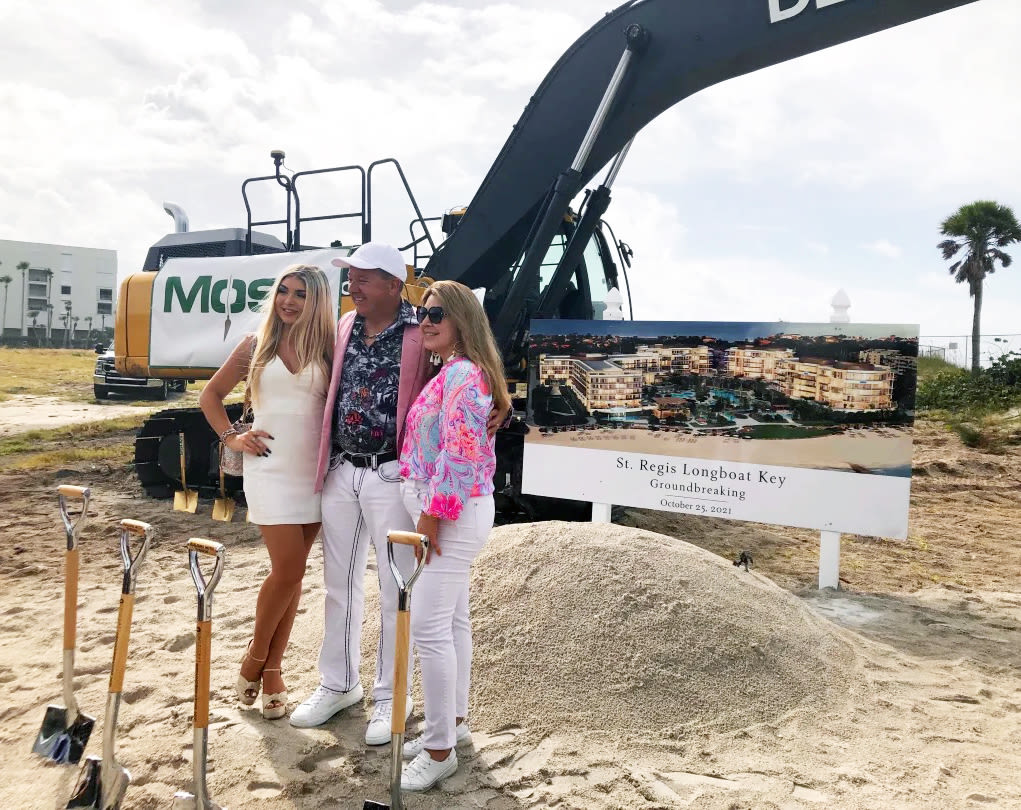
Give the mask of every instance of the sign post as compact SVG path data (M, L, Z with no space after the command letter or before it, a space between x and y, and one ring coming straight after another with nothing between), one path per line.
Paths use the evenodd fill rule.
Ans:
M839 589L840 545L840 533L833 531L820 531L820 546L818 586L820 590L826 588Z

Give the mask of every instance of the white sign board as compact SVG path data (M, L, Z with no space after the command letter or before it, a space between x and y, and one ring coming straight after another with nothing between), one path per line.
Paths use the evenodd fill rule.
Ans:
M824 470L697 459L525 443L523 491L547 496L616 504L696 515L901 539L906 539L910 478L903 477L853 474Z
M334 311L339 312L340 298L346 271L330 263L333 259L346 257L350 252L345 249L324 249L307 251L239 257L169 259L157 274L153 284L150 335L150 367L156 368L218 369L244 335L255 332L263 316L261 308L263 299L271 294L273 281L284 268L297 263L319 266L329 278Z

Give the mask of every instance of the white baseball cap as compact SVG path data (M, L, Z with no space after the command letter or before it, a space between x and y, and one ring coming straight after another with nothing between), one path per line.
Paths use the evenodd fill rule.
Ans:
M358 248L354 253L347 257L332 260L333 265L351 267L362 269L379 269L393 276L401 281L406 282L408 277L406 265L399 251L394 247L388 244L380 242L367 242Z

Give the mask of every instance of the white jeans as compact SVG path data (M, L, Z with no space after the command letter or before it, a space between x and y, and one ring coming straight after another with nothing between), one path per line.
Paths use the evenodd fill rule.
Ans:
M319 661L322 685L335 691L349 691L359 683L361 633L364 611L364 582L370 543L374 545L380 586L381 636L377 649L376 673L371 695L375 701L392 699L396 627L397 587L387 563L387 534L389 530L414 530L415 526L402 503L398 461L391 461L374 470L345 462L327 474L322 495L322 520L325 588L325 630ZM395 562L406 579L414 571L415 561L411 546L395 545Z
M472 639L469 612L469 571L472 562L486 543L494 522L495 510L493 496L469 498L457 521L440 520L438 540L442 556L433 555L413 588L411 599L411 637L419 659L424 696L425 730L423 737L424 748L434 750L452 748L455 743L455 717L467 715L472 651ZM421 482L409 481L402 486L402 495L412 521L416 523L421 512L420 494L425 487Z

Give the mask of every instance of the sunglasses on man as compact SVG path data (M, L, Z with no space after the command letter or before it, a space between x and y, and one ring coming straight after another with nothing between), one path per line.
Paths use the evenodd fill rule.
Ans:
M416 311L417 320L421 324L428 318L432 324L437 325L441 323L445 316L444 309L440 306L435 306L429 307L417 306Z

